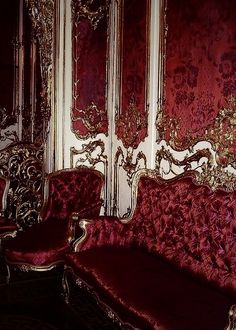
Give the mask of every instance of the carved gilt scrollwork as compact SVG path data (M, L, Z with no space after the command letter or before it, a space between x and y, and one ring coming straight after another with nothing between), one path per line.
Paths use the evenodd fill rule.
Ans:
M127 175L127 179L126 179L129 187L131 187L132 183L133 174L140 168L146 168L147 166L147 160L145 154L141 151L139 151L134 162L134 149L127 149L127 155L125 156L123 151L121 147L118 147L117 151L115 155L114 170L114 192L113 211L113 215L117 215L118 211L119 199L119 168L123 168ZM126 214L122 216L124 217L128 216L128 215L130 211L130 207L129 207ZM140 161L143 161L143 166L141 166Z
M93 168L95 168L97 164L102 164L103 166L105 180L104 197L104 212L105 216L107 213L108 191L107 181L108 163L108 159L106 154L105 153L105 146L103 141L99 139L100 140L92 141L87 144L82 144L82 148L80 149L76 149L75 147L71 147L70 150L70 164L71 168L81 166L81 164L86 164L86 163Z
M0 151L0 173L4 176L10 178L10 185L7 198L6 217L11 219L17 223L18 227L24 229L39 221L39 215L43 197L43 157L44 151L42 147L38 147L30 144L19 143L8 146L8 147Z
M173 164L180 168L181 167L182 167L184 172L188 170L193 170L192 165L193 161L198 163L202 158L206 158L207 160L207 166L208 168L212 168L214 163L213 160L213 156L209 149L208 148L204 149L200 149L198 150L193 154L189 156L185 156L183 160L179 160L175 158L174 157L169 150L165 149L162 145L161 149L156 152L155 159L155 168L161 175L161 162L162 160L166 160L169 164L168 168L169 168L167 171L162 169L162 171L166 176L170 173L177 175L177 174L173 168ZM195 170L203 166L200 164L194 168Z
M105 0L103 4L99 4L99 6L96 6L96 1L94 0L73 0L71 5L72 7L72 14L74 19L78 19L79 17L83 17L89 20L94 29L96 29L98 24L105 15L107 14L111 0Z
M216 153L216 161L219 166L227 167L229 164L235 168L236 168L236 126L236 100L234 97L230 97L229 100L228 105L220 110L213 123L211 127L206 130L204 135L200 140L205 140L211 142L213 148ZM170 145L175 146L175 142L178 134L179 127L179 123L177 119L172 119L165 115L161 114L156 122L156 126L159 131L160 136L164 136L166 129L170 130ZM195 142L195 140L193 140L188 136L186 136L186 140L191 147Z
M55 6L55 0L25 0L32 23L33 30L38 43L40 58L41 77L42 81L41 96L41 112L44 119L44 138L48 137L47 136L48 125L51 114L52 81L53 57L54 33Z
M125 148L137 148L140 142L144 140L146 136L147 132L146 132L148 124L147 121L148 116L148 112L142 113L138 108L135 101L135 97L131 97L129 105L127 111L120 113L121 114L116 113L115 120L116 133L119 139L121 139Z
M216 160L218 164L222 166L226 166L229 164L235 168L236 168L236 108L236 98L230 96L229 100L228 105L220 110L216 118L212 127L206 131L206 138L208 137L212 141L213 147L216 152Z
M191 155L187 155L181 160L176 159L170 151L166 149L162 145L162 148L156 152L156 156L155 167L159 175L163 176L171 174L175 176L181 173L193 170L200 172L196 179L199 183L208 185L214 190L218 188L224 189L228 191L232 191L236 189L236 177L234 173L230 173L223 168L225 167L217 166L212 153L208 148L204 149L200 149L195 152ZM168 170L161 168L161 164L162 160L167 161L168 165ZM178 172L173 169L175 165L179 170Z

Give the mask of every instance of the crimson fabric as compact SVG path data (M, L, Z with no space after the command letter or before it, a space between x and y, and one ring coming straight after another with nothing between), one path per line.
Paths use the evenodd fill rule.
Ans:
M74 133L83 138L90 135L94 136L100 133L108 134L108 119L106 105L106 83L107 69L106 65L107 59L107 38L108 16L106 15L99 20L96 28L92 25L90 19L83 17L79 15L80 9L80 5L75 2L73 7L74 13L73 18L74 18L72 34L73 38L73 81L74 85L73 94L73 103L71 125ZM97 5L93 1L93 6L98 7L102 7L102 5L106 5L104 0L97 1ZM92 8L96 11L98 9Z
M120 53L121 55L120 61L121 65L120 84L121 88L120 95L120 109L118 117L116 121L116 133L119 139L121 139L125 148L137 148L141 141L143 141L147 135L148 124L146 90L147 86L148 72L148 59L149 45L148 41L149 21L149 0L131 0L122 2L122 13L120 21L120 39L122 40Z
M49 195L46 204L42 213L42 217L44 221L50 218L66 219L70 216L72 212L79 212L83 213L87 210L88 213L91 208L91 214L89 213L91 217L99 214L101 205L100 196L103 185L103 181L102 177L92 170L86 168L80 171L76 170L61 171L56 175L51 176L49 180ZM96 204L98 204L98 208L92 207Z
M92 249L76 253L70 253L66 255L66 263L71 266L75 274L87 284L105 304L111 307L124 323L130 324L136 329L177 330L204 330L209 329L222 330L227 323L227 313L230 306L234 302L233 298L202 283L194 280L189 274L180 271L170 264L157 257L145 252L141 250L133 249L104 247L102 248Z
M166 183L163 179L156 180L144 176L139 179L138 194L136 210L130 223L124 225L118 220L107 217L99 218L91 225L87 227L88 238L82 242L80 249L85 250L95 247L107 246L122 247L138 247L161 256L180 267L189 271L206 280L232 292L236 293L236 269L235 265L236 255L236 242L235 238L236 228L236 192L228 192L221 190L212 191L208 186L196 184L190 175L170 180Z
M4 245L4 252L6 259L10 262L22 263L39 266L48 265L55 262L62 261L65 253L69 251L69 239L71 236L69 220L60 220L56 218L53 218L41 223L36 224L24 232L20 233L13 239L6 241Z
M236 30L235 20L236 8L234 0L177 0L168 0L168 6L166 16L168 31L166 35L166 51L165 98L164 111L161 131L164 135L160 138L172 142L177 149L187 149L194 141L207 139L214 140L214 136L211 132L214 128L215 119L220 110L228 106L230 97L236 96L236 71L235 66L236 50L236 42L235 38ZM229 141L228 146L233 154L236 150L236 142ZM206 130L208 130L209 138L204 138Z

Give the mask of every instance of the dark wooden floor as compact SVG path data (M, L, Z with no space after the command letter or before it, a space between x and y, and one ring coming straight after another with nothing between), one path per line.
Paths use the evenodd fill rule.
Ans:
M99 307L91 296L87 292L83 291L77 287L74 287L70 305L65 304L62 293L61 279L62 275L62 269L58 269L50 272L25 272L13 271L10 284L6 284L5 278L6 272L5 266L2 258L0 261L0 330L7 330L76 330L119 330L120 328L109 319Z

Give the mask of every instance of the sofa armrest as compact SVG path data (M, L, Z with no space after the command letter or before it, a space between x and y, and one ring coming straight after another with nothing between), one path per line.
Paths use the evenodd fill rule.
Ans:
M129 243L132 237L132 232L128 229L130 229L129 223L123 223L118 217L112 216L101 216L91 219L84 219L80 220L79 225L82 229L83 233L82 237L75 241L73 247L74 251L80 251L90 249L95 247L110 246L123 246Z

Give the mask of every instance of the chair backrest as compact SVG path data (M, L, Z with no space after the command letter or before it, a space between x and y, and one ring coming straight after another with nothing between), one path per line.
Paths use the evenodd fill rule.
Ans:
M6 217L16 222L19 228L24 229L39 221L39 214L42 206L43 194L42 187L43 189L43 167L43 157L44 151L43 146L36 145L31 143L18 142L10 145L0 151L0 174L5 177L9 178L10 182L7 198L6 212L5 213Z
M73 212L83 212L84 210L88 210L101 201L101 193L104 186L104 175L97 170L85 167L81 167L79 168L70 168L59 170L49 174L48 175L45 180L44 197L44 201L41 216L42 220L44 221L50 218L57 218L63 220L69 218ZM101 204L99 208L100 211Z
M4 216L5 208L6 210L7 199L7 195L9 188L9 183L10 183L9 179L6 178L1 175L0 176L0 216Z

